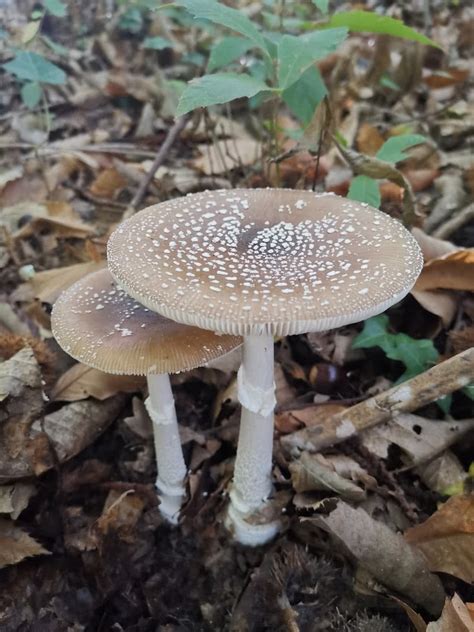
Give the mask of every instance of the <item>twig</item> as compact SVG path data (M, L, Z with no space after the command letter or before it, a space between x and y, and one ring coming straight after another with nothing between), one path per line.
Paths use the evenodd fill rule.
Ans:
M458 212L435 230L432 232L433 237L442 239L446 239L463 226L474 219L474 202Z
M141 149L136 147L132 144L124 143L108 143L80 146L68 148L62 147L57 147L53 142L38 149L38 155L74 154L79 152L86 153L101 153L124 154L130 155L131 154L145 158L155 158L156 152ZM22 143L0 143L0 149L22 149L35 151L37 146L32 143Z
M294 448L315 451L333 445L357 434L362 431L387 421L397 414L410 412L460 389L474 381L474 347L442 362L423 373L409 380L329 418L322 423L290 434L281 439L282 444L290 450Z
M147 191L148 187L156 172L165 160L170 149L179 135L186 125L189 119L186 115L178 118L168 132L164 141L156 155L152 165L148 173L144 177L129 206L122 216L124 220L133 215L140 205Z

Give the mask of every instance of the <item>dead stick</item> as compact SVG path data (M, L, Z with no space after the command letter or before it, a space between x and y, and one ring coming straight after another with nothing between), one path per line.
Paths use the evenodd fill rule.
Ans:
M329 418L322 424L306 428L281 438L281 443L289 449L296 448L311 451L316 451L340 442L365 430L387 421L397 414L410 412L460 389L474 381L474 348L471 348L440 363L423 373L382 393L353 406Z
M169 130L162 145L156 155L150 170L146 173L137 190L130 204L124 213L122 219L124 220L132 216L138 209L145 195L149 185L155 174L166 158L170 149L188 121L188 117L184 116L176 119L174 124Z

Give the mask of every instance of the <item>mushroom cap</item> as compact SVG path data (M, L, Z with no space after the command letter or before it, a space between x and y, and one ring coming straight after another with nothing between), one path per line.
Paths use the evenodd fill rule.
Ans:
M53 333L60 346L71 356L89 366L108 373L131 375L142 375L162 373L173 373L196 368L230 351L243 342L239 337L217 334L213 332L177 323L145 307L126 294L115 282L107 268L88 275L64 291L54 304L51 320Z
M108 245L108 262L111 273L128 292L143 304L177 321L221 332L244 335L265 333L283 335L325 330L365 319L383 311L407 294L421 271L423 259L417 242L399 221L367 205L334 195L283 189L237 189L201 192L148 207L121 224L110 237Z

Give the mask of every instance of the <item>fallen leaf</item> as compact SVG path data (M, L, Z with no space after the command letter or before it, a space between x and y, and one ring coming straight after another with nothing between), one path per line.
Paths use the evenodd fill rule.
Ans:
M474 347L474 325L470 325L458 330L453 329L448 335L453 348L454 353L459 353L472 347Z
M466 68L450 68L442 73L427 75L423 77L423 82L433 89L438 89L458 84L464 82L469 76L469 70Z
M474 582L474 495L464 495L451 498L423 523L407 530L405 534L406 541L417 546L424 555L431 570L437 572L444 572L460 578L467 582Z
M431 236L426 233L421 229L417 227L413 227L411 230L412 235L416 240L422 252L425 262L438 258L450 253L451 253L461 249L451 242Z
M50 553L27 533L8 520L0 519L0 568L10 565L17 564L26 558Z
M445 595L441 582L435 575L431 574L421 553L407 543L402 536L392 531L384 524L373 519L361 508L355 509L342 501L338 501L336 508L327 516L319 515L315 518L303 519L316 524L332 534L338 542L344 545L357 560L361 566L380 582L389 588L407 597L415 603L423 606L430 613L436 615L441 611Z
M467 474L464 470L458 458L449 450L447 450L427 464L419 466L415 471L428 488L442 495L446 494L448 490L458 487L462 490L464 481L466 480Z
M79 280L91 272L104 268L107 263L103 262L98 263L92 262L86 262L36 273L29 283L34 293L35 298L42 302L46 303L53 304L60 294L76 281Z
M425 632L474 632L474 623L471 617L468 606L464 604L458 595L455 593L452 599L446 598L445 604L441 616L439 620L428 624Z
M14 521L28 505L30 498L35 494L36 490L35 486L31 484L20 482L10 485L0 486L0 514L9 514Z
M143 377L109 374L87 366L81 363L77 363L62 375L54 386L50 394L51 399L55 401L67 401L71 402L85 399L91 396L102 401L120 392L125 393L136 392L140 390L144 387L146 379Z
M99 518L94 526L94 532L99 536L105 536L112 531L116 532L119 538L127 542L132 542L134 529L142 513L145 503L133 490L128 490L120 494L117 490L111 490L107 497L102 514Z
M91 185L89 190L91 194L99 198L111 199L115 199L126 186L127 182L123 175L114 168L110 168L101 171Z
M411 290L411 294L415 299L424 309L440 318L445 328L449 327L457 312L459 304L459 298L453 292L438 290L417 290L416 288Z
M459 250L429 261L424 267L415 285L415 291L431 290L438 289L445 289L469 291L474 292L474 250Z
M59 201L49 201L42 205L36 205L36 211L33 217L20 228L13 233L12 237L16 240L23 239L40 233L43 228L49 228L57 237L70 238L84 238L92 234L96 231L91 225L84 223L67 202ZM26 208L28 212L23 217L31 215L31 206L22 203L21 208Z
M474 419L446 421L434 420L411 414L398 414L384 424L369 429L361 434L361 440L365 448L381 458L388 458L390 445L396 445L401 449L406 461L411 465L416 465L432 459L474 428Z
M405 172L405 175L408 181L411 185L415 193L428 189L433 183L439 175L439 171L436 169L410 169Z
M363 123L360 127L356 139L356 145L359 152L366 154L370 156L374 156L384 143L384 139L383 137L377 128L367 123Z
M325 404L321 405L316 405L308 406L304 408L291 410L280 413L276 415L277 423L291 423L300 427L312 427L324 422L325 419L343 411L346 407L339 404Z
M23 448L13 459L4 447L4 436L0 433L0 482L6 482L10 480L34 475L36 467L41 470L45 466L44 455L40 448L47 448L54 453L55 461L61 463L73 457L95 441L117 417L126 402L126 395L118 395L102 402L91 399L67 404L61 408L36 420L32 425L29 434L25 433L19 446ZM32 449L28 450L24 445L33 440ZM31 461L36 455L40 458L40 462L36 463ZM47 446L43 443L46 434ZM35 439L40 436L39 443Z
M25 347L8 360L0 364L0 400L2 404L0 408L0 479L21 476L22 468L21 464L25 454L25 448L29 439L31 427L35 420L41 415L44 405L41 387L41 371L31 348Z
M24 392L26 388L36 389L41 387L41 376L38 365L31 347L25 347L8 360L0 364L0 403L9 397L13 397L24 396Z
M314 455L307 452L303 452L300 458L290 463L289 467L293 487L297 493L319 490L336 494L348 500L361 501L366 495L364 490L346 478L338 474L328 461L319 455Z
M233 169L253 164L259 158L261 151L261 144L252 138L237 138L230 140L219 140L210 145L199 145L198 148L202 156L193 160L193 166L202 172L207 175L226 173Z

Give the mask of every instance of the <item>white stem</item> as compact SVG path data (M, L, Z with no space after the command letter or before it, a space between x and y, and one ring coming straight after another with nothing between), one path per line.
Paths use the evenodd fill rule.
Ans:
M275 521L259 524L252 524L252 514L262 507L272 491L271 473L272 469L273 429L275 399L274 390L274 348L273 335L252 335L244 337L243 360L238 376L239 399L242 405L242 413L233 484L230 496L230 505L228 511L228 524L233 531L236 540L243 544L256 546L262 544L273 538L279 530L279 523Z
M181 445L174 401L169 377L166 373L147 376L149 396L145 404L153 424L155 450L158 474L156 484L160 498L160 511L170 523L177 524L180 510L185 493L184 481L186 476L186 468Z

